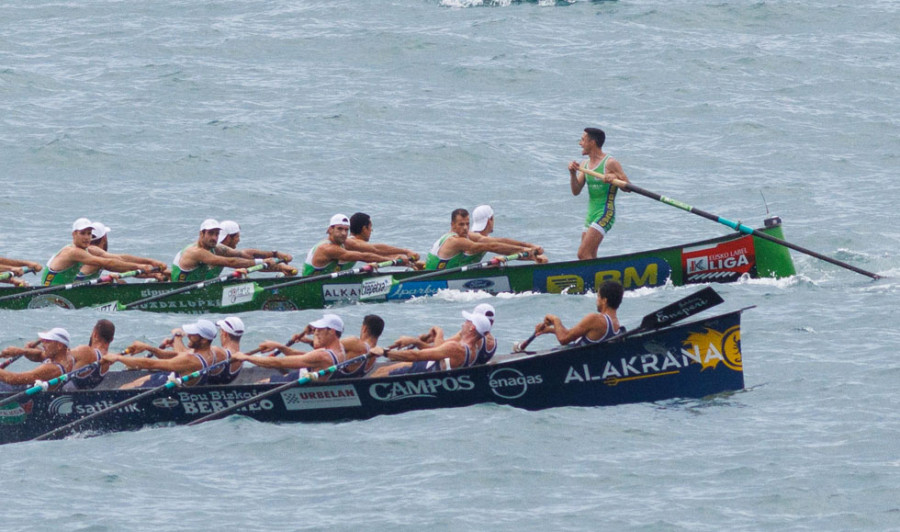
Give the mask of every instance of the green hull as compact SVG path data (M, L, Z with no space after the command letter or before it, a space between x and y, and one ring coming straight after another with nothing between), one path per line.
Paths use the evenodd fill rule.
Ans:
M397 300L432 295L442 289L481 290L493 293L507 292L584 293L606 279L618 280L628 289L662 286L669 282L676 286L698 283L733 282L744 276L784 278L795 274L793 262L787 248L765 240L735 233L727 236L684 245L624 255L540 265L530 263L452 273L423 280L403 283L404 279L422 274L413 271L393 273L394 284L371 302ZM331 305L358 301L362 282L372 276L358 275L305 283L268 291L263 288L286 282L284 278L227 281L143 304L136 309L155 312L202 313L231 313L256 310L278 311L323 308ZM115 310L125 304L182 287L187 283L127 283L89 286L30 296L32 289L7 289L0 292L4 296L21 293L22 297L0 300L0 309L27 309L51 306ZM781 225L760 230L783 240Z

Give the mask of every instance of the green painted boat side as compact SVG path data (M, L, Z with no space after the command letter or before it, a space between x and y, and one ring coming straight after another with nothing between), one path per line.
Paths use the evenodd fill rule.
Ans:
M403 282L422 273L410 271L393 273L390 279L376 273L375 278L394 282L386 293L372 302L398 300L431 295L442 289L481 290L493 293L507 292L584 293L606 279L618 280L628 289L662 286L669 282L676 286L698 283L737 281L741 276L782 278L796 274L788 248L754 237L735 233L730 235L678 246L582 261L572 261L543 264L523 263L501 267L450 273L420 281ZM358 301L362 282L373 276L358 275L305 283L269 291L264 288L290 280L283 278L249 279L228 281L144 304L137 309L154 312L203 313L233 313L257 310L277 311L311 309ZM113 311L130 302L183 287L187 283L127 283L89 286L27 297L28 289L13 288L0 290L1 296L22 293L23 298L0 300L0 309L30 309L52 306L68 308L95 308ZM783 232L779 223L759 230L783 239Z

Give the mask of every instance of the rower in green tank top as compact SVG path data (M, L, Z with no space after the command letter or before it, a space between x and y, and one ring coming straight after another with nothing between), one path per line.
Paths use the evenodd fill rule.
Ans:
M272 256L266 259L258 258L247 258L243 253L218 243L221 228L219 222L213 219L207 219L202 222L197 242L187 246L176 255L172 265L171 281L184 282L198 282L219 277L224 267L237 268L247 268L259 264L266 263L267 269L275 266L277 252L270 252Z
M42 278L42 286L49 286L73 283L83 265L91 265L115 272L123 272L135 270L151 271L156 265L148 260L142 261L131 261L122 259L115 255L107 253L99 248L89 246L92 239L92 222L86 218L80 218L73 223L72 244L65 246L52 257L45 268Z
M579 195L587 184L589 197L589 208L578 251L578 259L583 260L596 258L598 247L615 222L615 199L618 188L610 184L615 178L627 183L628 179L623 170L620 163L602 150L606 134L598 128L585 128L579 144L582 148L582 154L589 157L582 162L572 161L568 166L570 177L570 187L573 195ZM604 174L602 179L587 175L581 171L583 168Z
M443 235L432 245L425 262L425 270L443 270L480 262L485 253L490 252L505 256L527 251L530 257L542 256L543 250L539 247L535 246L528 248L502 241L498 239L477 237L477 241L470 238L469 228L470 223L468 210L459 208L451 212L451 231Z
M321 241L311 248L306 257L302 271L302 276L318 275L351 269L356 262L376 263L390 261L400 258L404 258L404 264L408 264L409 259L406 255L389 253L385 254L374 251L356 251L345 248L345 244L349 235L350 222L348 217L342 214L336 214L331 218L329 227L326 232L327 238Z
M92 238L88 251L95 254L101 251L108 257L136 263L149 263L160 269L158 271L143 273L136 277L142 278L152 278L161 282L169 280L168 264L154 259L124 254L114 254L108 252L108 235L111 229L103 223L92 221ZM99 265L83 264L80 269L75 279L76 282L90 281L101 277L102 269Z

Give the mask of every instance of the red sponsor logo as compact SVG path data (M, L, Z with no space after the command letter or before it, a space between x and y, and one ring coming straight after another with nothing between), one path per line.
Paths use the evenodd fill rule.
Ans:
M682 252L682 265L685 283L724 282L736 280L742 275L749 273L755 268L755 254L753 236L745 236L739 239L712 245L687 248Z

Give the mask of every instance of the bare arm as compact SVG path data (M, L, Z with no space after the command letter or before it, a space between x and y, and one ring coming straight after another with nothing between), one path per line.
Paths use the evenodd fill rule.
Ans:
M38 367L26 372L12 372L0 369L0 381L13 385L30 385L39 380L47 381L62 375L59 367L55 364L42 364Z
M539 335L546 334L554 334L561 345L567 345L581 337L587 335L593 330L602 330L601 334L597 335L598 338L605 334L606 322L597 314L593 314L586 316L570 329L563 326L559 318L554 315L548 314L542 323L536 326L535 332Z
M301 368L315 369L329 367L332 361L330 356L323 350L315 350L310 352L293 356L287 356L279 358L264 356L249 356L242 353L235 353L231 356L236 360L245 361L261 367L273 369L303 369Z
M313 259L314 265L318 267L322 264L337 260L347 262L357 261L361 262L374 263L393 260L400 257L393 255L384 255L372 252L354 251L330 243L319 246ZM316 262L321 263L317 265Z
M186 374L201 369L201 365L197 358L188 353L183 353L169 359L162 359L125 356L114 354L108 354L102 358L111 364L116 362L120 362L130 369L138 369L162 371L173 371L180 374Z
M568 168L570 175L570 185L572 194L576 196L580 194L585 184L585 175L580 171L581 163L575 161L571 161L568 166Z

